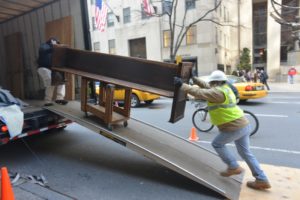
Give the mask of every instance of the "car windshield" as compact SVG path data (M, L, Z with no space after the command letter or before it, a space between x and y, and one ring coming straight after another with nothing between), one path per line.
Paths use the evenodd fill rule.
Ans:
M226 75L228 79L228 81L232 84L237 83L241 83L246 82L244 78L242 77L240 77L232 75ZM200 79L201 79L208 83L209 81L209 76L201 76Z
M233 84L236 83L241 83L246 82L244 79L244 78L232 75L227 75L228 81Z

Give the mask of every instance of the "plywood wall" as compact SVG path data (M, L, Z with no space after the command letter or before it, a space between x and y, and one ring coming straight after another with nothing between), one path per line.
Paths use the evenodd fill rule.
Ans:
M9 66L7 67L4 46L4 38L9 35L19 32L22 34L22 44L23 52L24 84L25 98L34 98L42 94L41 92L43 87L42 83L37 73L37 67L36 60L38 56L38 49L40 44L46 40L45 27L46 23L55 20L68 16L72 16L74 37L72 43L73 47L77 48L84 49L84 45L83 36L80 0L60 0L41 8L9 21L0 25L0 86L6 87L5 79Z

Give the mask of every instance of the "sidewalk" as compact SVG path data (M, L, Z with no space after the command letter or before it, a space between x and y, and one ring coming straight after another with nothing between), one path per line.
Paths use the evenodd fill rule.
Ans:
M270 94L272 92L300 92L300 83L289 84L285 82L268 82L269 88L270 86L270 92L269 90Z

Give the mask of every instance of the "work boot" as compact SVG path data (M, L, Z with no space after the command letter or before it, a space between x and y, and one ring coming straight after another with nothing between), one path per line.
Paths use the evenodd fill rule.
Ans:
M260 180L257 180L253 181L249 181L247 182L247 186L253 189L259 190L263 190L271 188L271 186L269 182L267 181Z
M65 100L56 100L55 102L58 104L65 105L69 102Z
M228 177L233 175L237 175L242 173L244 170L243 168L239 166L239 167L232 169L228 168L227 170L220 173L221 176Z
M47 102L43 105L46 106L52 106L54 104L51 102Z

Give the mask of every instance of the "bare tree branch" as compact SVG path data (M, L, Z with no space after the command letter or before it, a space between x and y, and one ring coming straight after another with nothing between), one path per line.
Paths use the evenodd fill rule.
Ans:
M223 0L220 0L218 4L213 8L209 10L201 17L195 21L193 22L189 25L190 27L204 19L208 14L214 11L221 5L222 1Z
M174 54L175 56L180 47L183 40L186 35L188 30L194 25L201 21L204 21L204 18L208 16L207 15L214 11L221 5L222 1L223 0L220 0L217 5L213 8L207 11L206 12L205 14L193 22L186 26L184 30L182 28L182 34L177 37L176 47L174 51Z
M202 21L209 21L216 24L224 26L234 26L232 25L224 25L221 23L212 19L207 19L208 15L218 9L222 2L222 0L215 0L216 2L214 6L210 9L206 11L203 15L194 21L186 25L187 15L188 11L187 7L185 7L182 19L181 20L181 24L177 24L178 18L177 20L178 15L177 14L178 10L176 9L182 9L181 7L179 8L179 1L182 2L182 0L172 0L174 1L169 1L164 5L162 6L166 6L167 10L162 10L164 11L160 14L156 13L152 16L158 17L162 17L166 15L168 19L168 24L170 32L170 57L171 61L174 61L176 55L187 33L191 27L198 23ZM163 3L164 2L160 0L158 1L152 1L156 3L159 2ZM171 8L167 7L171 5Z
M187 14L187 8L185 8L184 16L182 20L182 25L180 31L178 35L178 38L179 38L184 34L185 22ZM179 42L181 41L177 40L175 44L175 49L176 51L174 52L175 56L179 48L181 43Z

